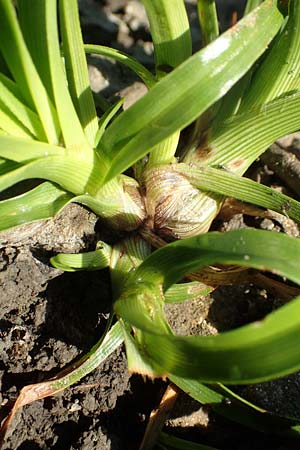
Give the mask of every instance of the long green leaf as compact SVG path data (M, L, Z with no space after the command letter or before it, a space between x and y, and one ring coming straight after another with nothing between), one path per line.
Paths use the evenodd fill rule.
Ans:
M65 143L68 148L84 158L84 154L92 150L87 143L79 121L73 106L67 86L65 75L60 54L57 25L56 2L39 0L35 1L34 17L32 13L32 5L26 0L21 0L19 7L20 13L20 19L23 24L23 28L26 34L27 41L37 65L41 72L46 85L54 100L57 110ZM72 94L77 95L77 102L75 106L78 106L83 126L92 132L92 138L90 135L91 147L94 143L94 138L97 127L96 115L89 84L86 67L84 72L82 63L78 68L78 60L82 61L85 53L80 45L80 35L79 20L76 21L76 2L64 4L60 1L61 9L61 20L64 25L62 28L65 47L69 86ZM72 42L70 42L70 22L72 29ZM75 85L81 87L74 92ZM73 80L70 80L70 72L73 76ZM77 53L75 62L75 49ZM33 20L33 26L29 26ZM37 36L43 37L39 40ZM69 20L66 20L66 13Z
M264 320L215 336L193 336L185 337L173 336L169 333L163 311L163 301L160 290L160 286L167 288L187 273L204 266L218 264L235 264L264 270L268 269L295 282L300 282L299 266L300 254L300 241L282 234L247 229L226 233L210 233L170 244L152 254L135 272L129 279L121 296L114 305L117 314L141 332L138 340L142 351L154 365L159 374L169 373L181 376L195 378L205 382L246 383L269 379L290 373L300 368L299 352L300 336L300 302L298 298L268 316ZM267 248L269 252L262 252L262 248Z
M247 0L247 4L246 5L244 15L249 14L249 12L250 12L261 3L262 3L262 0Z
M77 0L59 0L60 20L64 54L68 84L72 99L82 126L90 145L94 146L96 132L98 127L96 111L90 86L86 60L80 26Z
M208 286L203 283L197 282L190 282L188 283L176 284L170 287L165 293L165 303L180 303L189 300L194 300L198 298L209 294L214 288Z
M134 71L142 80L148 88L152 87L156 84L156 80L152 73L136 60L125 53L115 49L109 47L98 45L85 44L84 49L87 54L94 54L108 57L113 59L125 65Z
M48 60L42 65L43 73L48 72L45 78L50 79L52 89L51 89L64 141L68 151L74 153L83 158L92 151L90 146L89 146L77 115L68 90L66 77L60 51L60 46L58 33L57 14L57 5L55 1L49 0L38 0L35 4L35 14L39 18L34 24L34 32L28 34L27 39L30 40L32 52ZM24 28L29 28L32 20L31 10L33 4L27 0L21 2L22 7L20 11L24 24ZM40 38L38 36L43 36L42 46L37 46L33 41Z
M193 150L184 159L185 162L194 164L207 165L223 166L228 170L238 174L242 175L246 170L276 139L293 132L299 129L300 119L300 94L293 94L274 101L243 114L238 114L209 131L207 140L205 144L205 152L203 147Z
M26 223L30 223L35 221L54 217L72 198L72 194L67 193L61 189L50 183L46 182L33 189L30 191L16 197L6 200L0 201L0 231Z
M7 86L7 83L3 83L0 75L0 102L4 104L11 112L22 125L24 127L34 136L40 140L45 142L46 138L40 119L39 119L38 115L21 102Z
M300 438L299 433L296 429L297 419L293 420L270 413L253 405L249 406L244 403L230 399L228 395L220 393L214 388L204 385L199 380L179 377L173 375L169 377L172 382L189 395L203 405L210 405L215 412L233 421L262 432L269 432L277 434L290 435L291 437Z
M43 157L47 158L49 156L64 156L65 152L63 148L58 146L32 140L22 139L19 137L6 135L2 135L0 138L0 157L18 162L24 162Z
M218 123L222 123L226 119L230 117L235 114L240 106L242 99L250 83L254 66L246 73L246 75L239 80L230 90L223 98L219 109L217 112L214 122L218 128ZM245 9L244 15L248 14L260 4L263 0L248 0Z
M92 149L88 144L81 125L72 102L70 94L68 90L66 78L61 59L58 33L57 18L57 8L56 3L51 0L45 0L44 4L41 8L40 13L45 15L49 63L56 108L65 144L69 152L83 159L90 156Z
M17 10L19 22L25 42L31 57L43 84L52 103L54 104L54 98L50 67L50 62L47 56L48 52L48 45L47 40L45 14L40 13L45 5L44 0L35 0L33 9L30 0L17 0Z
M15 136L19 138L23 138L23 140L30 140L34 138L34 137L24 125L16 118L8 107L0 99L0 123L1 129L10 135Z
M13 95L16 98L21 102L24 103L24 98L16 82L14 81L3 73L0 73L0 78L1 82Z
M275 5L267 1L237 24L234 33L230 30L214 41L204 49L197 53L164 78L147 94L130 108L119 116L108 128L103 136L102 143L103 156L111 167L105 178L109 179L127 168L143 156L157 144L176 131L183 128L187 125L219 99L244 75L252 64L262 53L281 25L282 17Z
M97 249L94 251L84 253L76 254L58 254L50 259L51 264L58 269L70 272L74 272L78 270L99 270L108 267L110 263L111 249L106 243L102 242L97 242Z
M35 179L39 178L51 181L58 184L64 189L76 195L86 194L93 195L97 192L99 167L97 160L93 161L78 161L66 156L48 156L43 158L37 159L6 174L1 176L0 181L0 191L5 189L21 181L28 179Z
M99 126L95 139L95 147L97 147L107 126L110 121L117 113L123 104L124 102L124 98L121 98L121 99L105 111L100 120L98 126Z
M282 213L287 215L298 222L300 221L300 203L292 198L277 191L269 187L255 182L249 179L240 177L232 173L222 170L209 167L196 168L180 164L174 168L184 174L191 183L196 187L200 189L218 193L226 196L231 197Z
M242 99L250 83L254 66L246 73L247 74L238 81L223 98L219 109L216 115L214 122L218 128L218 123L222 123L226 119L230 117L235 114L240 106ZM245 8L244 15L248 14L260 4L263 0L248 0Z
M113 247L110 264L112 287L113 298L118 298L123 288L126 281L130 275L149 255L151 251L150 245L138 235L132 235L112 246ZM131 326L122 320L118 320L122 328L126 345L126 349L128 369L134 371L135 371L138 366L140 372L154 375L151 365L143 357L138 350L136 343L131 334Z
M63 389L73 384L95 369L122 344L124 340L122 330L120 325L117 321L111 328L96 344L90 351L88 354L81 358L74 370L70 371L67 375L60 377L56 380L50 381L52 389Z
M132 276L133 280L146 276L150 282L162 284L166 289L189 272L208 265L213 265L218 258L226 260L226 264L235 264L265 270L270 269L296 283L300 283L300 273L298 269L298 262L300 258L300 240L282 234L266 232L261 230L245 229L224 233L213 232L169 244L153 253L135 272ZM177 265L172 265L173 255L178 255ZM263 247L268 247L268 253L260 252Z
M142 0L150 23L150 30L154 47L155 60L158 77L173 69L190 57L192 52L192 46L190 30L187 14L183 0Z
M207 45L219 36L219 28L217 14L216 5L214 0L197 0L198 14L201 28L202 42L203 46Z
M48 94L43 85L24 41L13 4L10 0L0 0L1 34L0 47L7 64L17 83L29 107L36 109L44 128L47 138L50 143L57 143L59 139L57 134L59 133L56 114L50 101Z
M242 102L240 110L244 112L256 106L262 105L285 93L299 91L300 85L299 71L300 69L300 0L290 0L289 5L289 15L287 20L280 33L276 38L274 44L264 60L255 73L250 86Z
M157 78L159 79L179 65L190 57L192 53L192 44L188 18L183 0L142 0L150 23L150 29L154 46L154 50ZM148 162L148 166L155 164L170 163L174 161L174 156L176 152L181 132L177 131L160 142L152 149Z

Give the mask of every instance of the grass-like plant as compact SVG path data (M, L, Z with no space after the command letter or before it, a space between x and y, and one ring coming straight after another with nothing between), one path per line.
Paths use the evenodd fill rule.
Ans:
M64 270L99 269L110 266L113 297L113 311L105 334L92 350L66 373L49 382L24 388L13 410L37 398L52 394L75 382L94 368L125 340L129 370L152 376L164 376L202 403L212 403L217 412L260 430L269 430L277 424L276 429L293 435L294 418L272 417L237 396L223 384L252 383L285 375L300 369L299 349L300 333L299 299L295 299L260 322L214 336L174 337L165 317L163 307L165 302L177 302L196 297L221 282L212 272L208 287L203 283L204 277L199 269L216 264L226 264L272 271L299 284L300 240L280 234L248 229L221 234L208 231L224 200L228 196L285 214L298 222L300 218L300 202L242 176L249 167L277 138L300 129L300 1L248 0L244 18L220 36L214 0L197 0L204 47L192 56L191 36L183 0L142 0L149 19L154 48L156 70L154 75L132 58L113 49L96 45L83 45L76 0L0 0L0 187L2 191L26 179L47 180L31 190L0 202L0 229L4 230L33 221L52 217L71 201L87 206L103 219L110 228L130 232L129 236L111 248L106 242L99 242L96 251L75 255L55 255L51 263ZM148 87L148 93L126 111L120 112L122 102L116 103L98 118L88 78L86 53L105 55L125 64L137 73ZM190 124L190 140L180 141L180 133ZM193 272L192 282L175 284ZM234 282L233 272L221 276ZM161 448L168 448L166 438L162 436ZM227 397L236 399L230 405L223 402ZM114 314L118 320L112 327ZM208 386L217 383L218 389ZM163 247L152 252L153 247Z

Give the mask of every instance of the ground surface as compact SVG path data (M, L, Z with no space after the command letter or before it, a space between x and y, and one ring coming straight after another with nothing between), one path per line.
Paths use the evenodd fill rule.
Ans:
M48 379L69 363L88 351L102 334L110 308L110 286L107 272L64 274L48 265L49 256L56 252L77 252L93 248L102 231L95 215L76 205L71 205L53 221L22 228L13 233L2 234L0 241L0 350L2 358L0 364L1 389L0 400L4 414L22 386ZM150 412L158 405L165 386L161 381L152 382L128 373L124 351L121 347L95 371L70 388L55 396L28 405L16 414L3 446L5 450L36 450L40 449L85 450L138 450ZM170 323L179 334L209 334L239 326L262 317L280 304L283 299L254 284L242 284L234 288L226 287L199 301L190 303L184 308L168 307ZM81 0L80 3L86 41L110 45L129 52L151 68L152 50L146 19L140 3L134 0L111 0L103 1ZM280 449L296 448L294 443L251 432L213 414L211 410L203 408L183 395L173 410L166 429L178 435L224 449ZM243 392L251 400L270 410L300 417L299 399L300 379L298 374L278 381L246 388ZM108 97L126 92L128 104L145 90L139 81L126 70L105 59L90 59L90 73L94 90L103 92ZM214 227L224 230L251 225L254 219L237 214L229 218L219 218ZM269 229L297 233L296 227L278 219L257 219L256 225ZM251 176L265 180L270 184L281 182L262 164L253 168ZM199 47L200 37L196 24L195 2L190 0L187 4L191 21L195 48ZM228 2L222 17L223 27L228 23L234 2Z

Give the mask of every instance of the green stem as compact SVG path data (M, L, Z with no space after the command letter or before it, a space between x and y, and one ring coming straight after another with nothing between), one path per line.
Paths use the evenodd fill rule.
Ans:
M248 0L246 6L244 15L247 15L249 13L260 4L262 0Z
M191 55L192 51L191 37L188 19L183 0L142 0L150 23L151 34L154 46L156 68L157 70L157 77L160 78L187 59Z
M87 54L92 54L99 55L111 58L125 65L134 71L142 80L148 88L151 88L156 82L155 78L152 73L136 60L135 59L120 51L104 46L98 45L84 44L84 49Z
M218 20L215 1L213 0L198 0L197 3L198 12L199 20L201 28L202 36L202 41L203 47L207 45L219 36L219 31Z
M158 164L168 164L174 162L174 158L178 143L180 135L180 131L178 131L172 135L164 140L159 144L150 152L147 167L148 168Z

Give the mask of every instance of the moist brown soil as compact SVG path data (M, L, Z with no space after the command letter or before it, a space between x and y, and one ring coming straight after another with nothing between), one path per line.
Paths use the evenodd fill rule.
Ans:
M56 252L76 252L92 250L105 231L95 215L73 203L53 220L22 227L0 236L0 342L1 360L0 364L2 417L6 414L21 388L26 385L50 379L70 363L86 353L99 338L104 330L111 306L111 291L109 275L106 271L97 272L63 273L49 265L49 257ZM27 405L17 412L10 426L3 445L4 450L62 449L67 450L137 450L142 439L150 413L158 406L167 382L148 380L128 373L124 348L120 348L93 372L71 387L54 396ZM184 308L177 305L169 306L167 312L171 325L178 334L212 334L237 327L263 317L286 300L253 283L219 288L211 295L186 304ZM141 4L134 0L109 0L105 1L79 0L85 41L114 46L135 56L150 68L152 63L152 50L147 22ZM252 431L218 416L208 407L203 407L185 395L181 394L164 429L176 435L222 449L297 449L299 443ZM271 411L300 418L299 396L300 376L296 374L277 381L246 387L238 391L254 402ZM90 62L90 75L94 91L103 93L109 100L117 95L127 95L128 105L144 92L143 86L129 71L104 58L92 58ZM254 226L293 234L299 230L295 225L275 217L260 219L237 213L220 217L214 224L215 229L226 230L243 227ZM282 186L282 182L262 163L251 168L249 175L268 184ZM196 24L195 1L189 0L187 6L191 22L195 50L199 47L200 37ZM222 12L222 23L225 28L230 19L232 10L243 3L231 1ZM281 145L289 147L291 139Z

